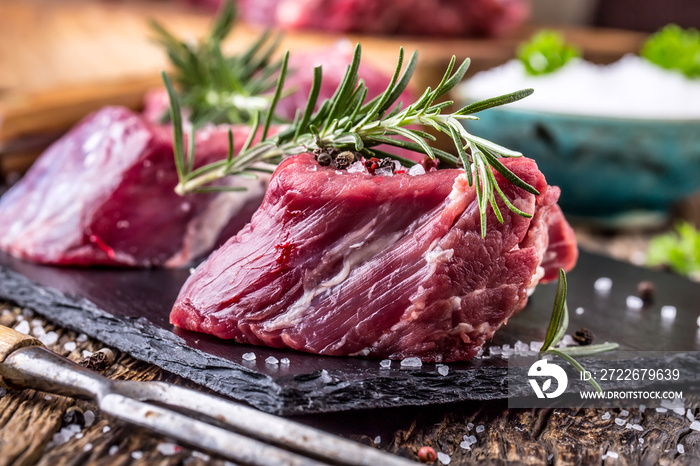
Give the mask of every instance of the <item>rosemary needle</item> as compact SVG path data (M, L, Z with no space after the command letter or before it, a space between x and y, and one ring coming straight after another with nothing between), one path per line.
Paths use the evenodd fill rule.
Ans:
M317 105L322 74L320 66L314 70L314 79L309 97L303 113L290 125L273 136L263 138L261 142L246 149L226 165L216 162L192 172L182 163L178 164L180 182L176 190L181 194L198 191L221 177L239 174L248 170L251 165L261 161L278 163L283 157L322 148L335 148L341 150L356 150L368 158L378 154L373 147L382 144L409 149L457 166L458 158L451 154L431 146L432 136L413 127L431 127L450 136L466 173L470 185L475 183L480 214L482 237L486 234L487 206L493 208L498 220L502 222L502 215L497 206L497 197L501 198L508 208L519 215L526 217L530 215L517 209L498 186L492 168L513 184L533 194L539 194L536 189L521 179L497 160L501 157L519 157L523 155L467 132L461 120L476 119L472 113L519 100L531 94L533 89L522 90L466 106L453 113L443 113L451 101L435 103L462 80L470 64L469 58L457 66L453 56L440 83L433 89L427 88L419 99L404 107L396 101L408 85L417 64L417 52L411 55L403 72L404 50L400 50L397 66L389 84L382 94L366 102L367 89L358 74L362 48L357 44L352 61L333 96ZM256 135L262 124L266 133L287 73L288 53L280 63L278 84L264 120L258 119L252 129ZM176 152L183 151L182 132L174 129L176 160L192 158ZM169 79L164 74L164 80L171 99L171 106L177 107L177 96Z

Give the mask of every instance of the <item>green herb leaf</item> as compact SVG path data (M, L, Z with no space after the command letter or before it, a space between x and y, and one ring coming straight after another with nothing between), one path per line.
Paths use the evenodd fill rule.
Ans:
M414 52L402 75L403 50L400 50L398 62L392 78L384 93L365 103L367 90L358 73L361 56L361 48L358 43L352 60L340 84L331 98L323 101L315 111L322 79L321 69L315 71L311 92L303 113L289 126L271 137L266 136L285 76L286 58L282 61L280 77L263 126L263 142L244 151L223 169L218 165L209 170L201 171L196 177L194 173L185 174L178 187L178 192L192 191L215 180L217 175L224 176L239 174L254 162L277 160L284 156L331 147L345 150L351 148L368 155L377 144L387 144L419 152L454 165L458 159L453 155L430 146L435 137L412 127L428 126L451 137L463 164L469 184L475 183L481 219L481 234L486 235L487 208L491 206L498 222L504 221L497 202L499 196L507 207L518 215L530 216L515 207L499 188L491 170L498 170L508 181L536 195L538 191L508 170L497 159L501 157L521 157L519 153L470 134L461 123L461 119L474 118L464 113L513 101L531 94L530 89L510 94L462 109L462 113L442 113L452 102L437 102L437 98L444 95L457 85L467 71L469 60L465 60L454 72L455 60L451 61L440 82L434 90L428 88L417 101L403 108L397 108L396 103L401 91L406 87L415 68L417 58Z
M647 264L650 266L666 266L671 268L676 273L700 280L700 230L696 229L693 225L685 221L681 221L675 225L675 231L658 236L652 239L649 245L647 256Z
M564 66L567 62L573 58L582 56L580 52L576 47L566 43L563 37L559 32L552 30L542 30L537 33L527 42L521 45L517 51L517 56L523 64L527 72L532 75L540 75L550 73L559 69Z
M569 363L577 369L580 373L584 373L585 369L581 364L568 354L560 350L562 349L551 349L547 351L560 357ZM591 375L588 379L589 382L599 394L603 391L600 386Z
M279 36L270 43L270 34L266 32L245 52L238 56L224 56L221 49L221 43L229 33L235 21L236 11L233 0L228 0L214 20L211 32L207 38L195 44L191 44L180 40L154 20L150 23L156 39L165 49L173 68L172 77L179 90L180 104L190 110L190 120L196 127L206 123L249 123L256 112L263 112L269 107L270 97L265 94L274 89L282 62L273 62L271 58L280 40Z
M655 64L667 69L677 70L690 78L700 78L700 31L694 28L684 29L674 24L670 24L650 37L641 48L640 55Z

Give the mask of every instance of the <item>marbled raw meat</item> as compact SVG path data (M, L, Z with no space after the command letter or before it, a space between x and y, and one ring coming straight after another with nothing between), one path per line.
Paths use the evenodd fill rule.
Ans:
M578 259L574 234L556 204L560 189L548 185L532 159L504 159L502 163L541 192L538 197L517 188L496 174L499 185L516 207L535 216L530 219L516 215L499 202L505 221L499 224L493 212L488 213L486 238L480 236L480 221L474 188L468 186L462 170L439 170L420 175L375 176L320 167L308 153L286 159L275 171L262 205L249 224L207 259L185 283L170 315L171 322L179 327L245 343L289 348L318 354L400 358L418 356L424 361L455 361L471 359L500 326L526 305L528 291L540 280L554 279L560 266L569 271Z
M348 33L390 34L443 37L498 36L522 24L529 17L529 2L524 0L319 0L238 0L241 18L249 22L273 25L292 30L311 29Z
M207 253L230 237L249 221L264 196L266 180L244 181L247 192L196 194L181 197L173 191L178 181L174 163L171 127L152 124L139 115L120 107L107 107L89 116L45 151L23 178L0 199L0 249L24 259L39 263L64 265L183 266ZM196 134L196 165L225 158L228 148L228 127L208 127ZM248 126L233 127L235 145L239 148L249 133Z

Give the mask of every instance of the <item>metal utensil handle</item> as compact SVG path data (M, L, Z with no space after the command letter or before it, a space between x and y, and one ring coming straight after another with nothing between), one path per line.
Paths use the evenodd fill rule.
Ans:
M0 326L0 363L4 363L5 359L18 349L30 346L44 346L38 339L4 326ZM3 380L2 373L0 371L0 386L4 387L8 387L7 382Z

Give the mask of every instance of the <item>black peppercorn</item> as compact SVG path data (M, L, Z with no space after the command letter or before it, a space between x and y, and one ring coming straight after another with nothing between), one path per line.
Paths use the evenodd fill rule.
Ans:
M344 151L337 155L334 161L335 168L343 170L348 168L354 161L354 154L349 151Z
M586 328L581 328L574 333L573 338L576 341L581 345L589 345L593 342L594 338L594 334L590 330Z
M73 424L79 425L81 429L85 426L85 419L82 410L76 406L72 406L67 409L62 418L63 426L67 426Z
M637 286L638 295L642 299L643 303L647 305L652 303L654 299L655 293L656 291L654 283L650 281L642 281Z

